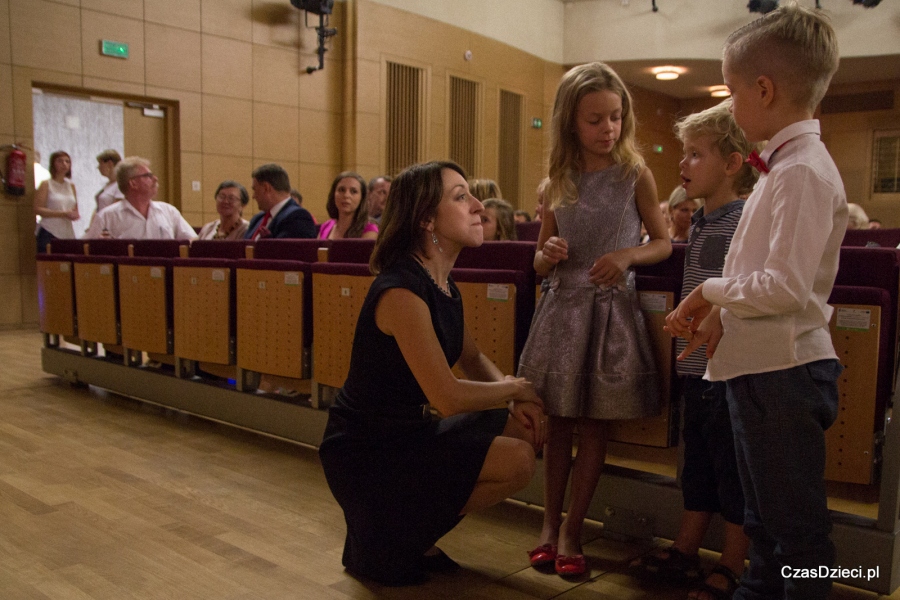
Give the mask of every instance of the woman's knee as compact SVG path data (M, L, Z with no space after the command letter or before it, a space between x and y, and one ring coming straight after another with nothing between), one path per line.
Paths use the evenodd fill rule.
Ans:
M528 485L534 475L536 468L536 461L534 449L530 444L524 441L518 440L511 451L509 466L510 472L510 483L516 486L516 489L523 489Z

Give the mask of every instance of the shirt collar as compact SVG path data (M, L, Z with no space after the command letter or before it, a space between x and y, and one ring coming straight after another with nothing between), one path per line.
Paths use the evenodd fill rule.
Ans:
M820 122L816 119L794 122L781 130L770 139L760 156L765 163L770 166L771 157L785 144L791 140L801 135L810 134L814 134L820 137Z
M692 223L696 224L698 222L702 219L706 222L712 222L722 217L735 210L742 208L745 204L745 200L739 198L728 203L720 207L714 211L708 214L704 214L704 208L702 207L695 212L692 217Z
M123 209L129 211L134 215L139 216L142 220L146 218L134 207L130 201L126 198L122 203ZM150 213L154 208L154 201L151 201L149 206L148 213L148 218Z

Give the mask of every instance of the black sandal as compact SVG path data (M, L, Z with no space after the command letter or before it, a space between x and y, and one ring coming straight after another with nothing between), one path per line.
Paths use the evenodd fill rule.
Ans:
M631 566L634 574L641 578L674 584L683 585L694 583L700 580L702 576L698 555L687 555L673 546L659 551L668 553L664 559L657 554L646 555L633 562Z
M706 579L713 574L717 574L721 576L726 580L727 584L726 588L722 589L711 585L705 580L692 589L689 593L694 595L706 594L713 600L731 600L735 592L740 586L739 576L730 569L722 564L717 564L710 572Z

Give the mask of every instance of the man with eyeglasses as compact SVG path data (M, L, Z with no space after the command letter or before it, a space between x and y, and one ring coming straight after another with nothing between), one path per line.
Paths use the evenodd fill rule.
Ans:
M126 198L98 212L83 238L148 239L170 239L191 240L197 238L197 234L182 216L178 209L170 204L154 200L158 191L158 178L151 172L149 160L139 157L127 157L116 166L116 175L117 185Z

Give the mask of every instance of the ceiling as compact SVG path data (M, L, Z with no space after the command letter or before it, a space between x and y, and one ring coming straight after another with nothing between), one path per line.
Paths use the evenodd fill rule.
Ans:
M614 69L627 84L681 99L695 98L708 95L709 86L722 85L721 60L684 60L672 59L664 63L659 61L643 60L609 61L607 64ZM839 69L831 82L837 85L891 80L900 81L900 54L880 56L841 58ZM687 72L674 81L657 81L649 69L665 64L685 67Z

